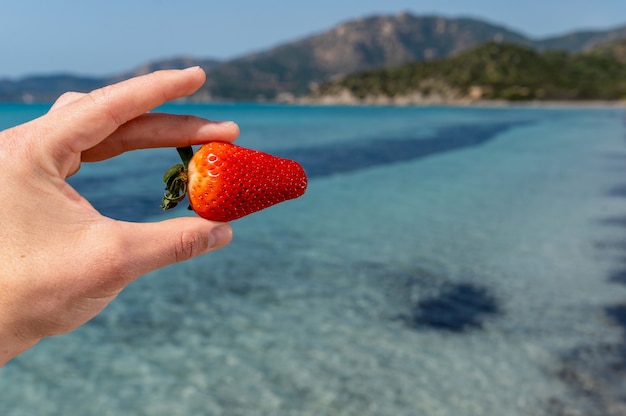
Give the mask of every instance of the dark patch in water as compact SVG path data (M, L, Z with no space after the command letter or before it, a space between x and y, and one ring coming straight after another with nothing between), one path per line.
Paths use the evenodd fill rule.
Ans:
M610 273L609 276L608 280L611 282L621 284L626 284L626 269L619 269Z
M501 302L487 286L473 281L453 281L450 276L412 264L392 264L370 261L364 261L352 265L350 269L363 271L362 276L367 278L384 296L386 305L381 314L387 319L402 323L412 330L426 329L452 333L460 335L467 332L482 329L487 320L502 316L504 309Z
M621 216L623 217L613 217L607 218L600 220L600 224L607 226L626 227L626 216Z
M147 195L143 195L135 194L124 199L110 198L103 198L96 201L91 201L101 214L112 218L130 221L139 222L146 219L150 214L155 215L160 213L159 209L160 198L151 198Z
M619 304L610 306L605 309L605 313L612 323L618 326L621 330L624 341L626 341L626 304ZM624 358L626 359L626 355Z
M79 175L69 178L68 182L90 202L102 215L120 220L139 222L151 217L162 215L164 211L160 209L161 200L164 190L161 180L162 175L157 172L160 167L167 166L167 162L163 164L157 163L146 167L146 171L140 172L134 171L132 167L121 166L118 172L114 174L91 175L83 177Z
M554 375L568 387L570 394L549 399L547 403L547 411L549 415L563 416L570 415L603 416L626 416L626 303L619 303L605 306L603 312L608 323L620 331L622 339L615 342L602 342L580 345L565 353L560 359ZM594 245L597 250L612 252L618 254L626 252L626 240L598 241ZM607 279L610 283L626 284L626 267L623 260L614 270L608 274ZM626 217L619 216L602 219L597 222L603 226L626 227ZM608 196L626 197L626 184L609 189Z
M619 185L609 189L607 193L609 196L618 197L626 197L626 185Z
M472 329L478 329L482 328L484 320L489 317L500 313L501 309L495 297L484 287L469 283L457 283L447 287L435 296L418 301L411 312L410 325L419 328L428 328L459 333Z
M296 160L302 164L309 177L321 177L336 174L352 172L377 166L410 161L436 154L479 145L483 144L493 139L499 134L515 126L519 126L522 122L510 122L476 125L458 125L442 128L432 136L401 139L393 138L365 139L357 143L323 146L312 148L298 148L284 151L279 155Z
M626 250L626 240L616 240L610 241L600 241L593 243L594 248L598 250L606 251L623 252Z
M549 414L560 416L575 414L590 416L621 416L626 415L626 362L626 304L620 304L607 307L604 311L608 320L622 331L623 341L615 343L604 343L580 346L570 351L562 357L556 376L569 387L573 394L566 398L552 398L548 403Z

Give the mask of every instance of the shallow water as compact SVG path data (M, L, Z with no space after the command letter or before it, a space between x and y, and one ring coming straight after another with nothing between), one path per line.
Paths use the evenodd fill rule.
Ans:
M85 414L214 415L626 415L624 372L626 364L626 176L625 110L615 109L306 107L240 105L169 105L164 110L238 121L243 131L238 143L300 160L312 179L305 196L234 222L235 241L222 251L154 272L129 286L101 315L75 332L45 340L0 370L0 415L81 415ZM162 214L159 209L162 172L177 159L175 150L163 149L130 153L107 162L85 166L71 181L104 214L124 220L151 221L188 213L183 209ZM0 113L3 128L45 109L19 105Z

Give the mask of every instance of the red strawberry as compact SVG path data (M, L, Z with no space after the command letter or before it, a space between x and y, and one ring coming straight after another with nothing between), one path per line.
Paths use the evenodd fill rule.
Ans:
M183 164L175 165L166 172L164 179L168 193L164 196L162 207L165 210L172 208L182 201L188 192L190 207L201 217L211 220L225 222L237 219L281 202L299 197L305 192L307 185L307 177L301 165L292 160L282 158L258 151L245 148L230 143L217 141L204 144L194 155L191 147L177 149L183 160Z

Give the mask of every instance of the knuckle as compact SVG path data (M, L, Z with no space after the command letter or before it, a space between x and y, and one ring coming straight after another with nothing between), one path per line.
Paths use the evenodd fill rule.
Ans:
M209 236L200 233L188 231L183 231L180 235L176 245L174 247L175 260L178 262L188 260L206 251L209 247Z
M118 114L114 111L114 107L112 104L113 98L112 96L114 88L113 86L107 86L91 91L87 96L91 101L95 107L99 109L103 114L107 116L116 127L122 125L126 120L121 119Z
M82 93L77 92L73 91L69 91L60 95L56 101L55 100L55 105L57 106L61 106L69 103L75 101L85 95Z

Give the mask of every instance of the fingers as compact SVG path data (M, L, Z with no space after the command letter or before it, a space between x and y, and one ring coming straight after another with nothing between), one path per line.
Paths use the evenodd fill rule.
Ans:
M46 143L53 148L54 153L67 150L76 154L93 147L117 130L123 124L170 100L189 95L196 91L205 82L205 72L199 68L191 68L186 70L175 70L159 71L96 90L81 97L74 95L66 97L52 110L39 120L45 130L47 139Z
M120 274L124 284L138 277L156 269L201 255L220 248L228 244L232 239L232 228L228 224L212 222L201 218L193 217L183 217L155 223L132 223L116 222L118 239L116 239L121 248L124 257L120 263L123 270Z
M82 161L99 161L116 156L127 151L145 148L168 147L179 147L205 143L212 140L233 142L239 134L239 127L233 122L214 122L199 117L154 113L149 113L138 117L123 125L106 139L94 147L83 152Z

